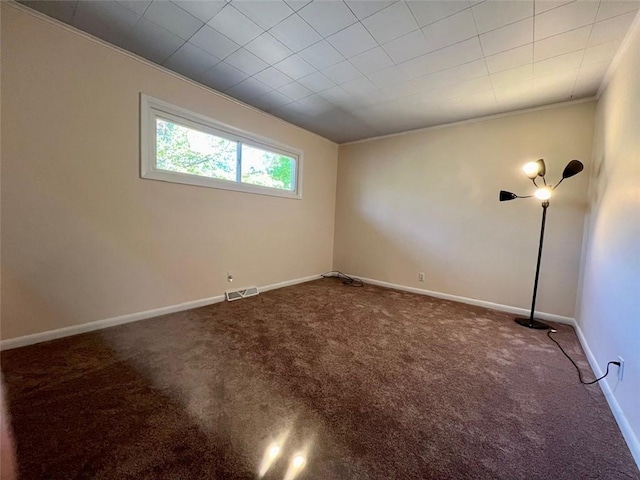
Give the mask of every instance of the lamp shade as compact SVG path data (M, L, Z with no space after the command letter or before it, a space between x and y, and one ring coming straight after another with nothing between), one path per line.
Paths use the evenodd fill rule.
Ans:
M507 201L512 200L517 198L519 197L515 194L507 191L501 190L499 196L499 200L502 201Z
M563 179L571 177L579 173L583 170L584 166L580 161L576 160L571 160L567 165L564 170L562 176Z
M536 163L538 164L538 176L544 177L546 174L546 167L545 163L543 159L539 159Z

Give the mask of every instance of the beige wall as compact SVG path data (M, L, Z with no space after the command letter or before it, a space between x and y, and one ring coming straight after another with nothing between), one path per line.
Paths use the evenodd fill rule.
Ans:
M326 140L210 92L66 29L2 4L2 314L1 337L5 339L214 296L227 290L226 271L235 273L234 286L265 285L312 275L332 269L337 146ZM248 131L254 132L304 150L304 199L295 200L139 179L139 92L143 92Z
M578 309L577 320L599 366L604 370L606 363L621 356L625 360L624 379L619 383L615 374L606 379L610 386L627 422L628 428L619 420L628 442L640 465L640 335L640 68L640 17L638 17L628 45L619 65L598 103L596 128L594 142L594 165L589 193L589 212L585 228L585 243L581 294Z
M520 170L525 161L543 158L547 161L548 179L555 183L568 160L578 158L589 168L595 104L590 102L417 132L360 143L340 146L334 257L334 268L353 274L402 285L523 308L530 307L542 209L535 199L498 203L498 191L503 189L522 194L532 194L533 186ZM585 173L565 181L550 203L539 291L538 311L573 317L580 256L588 177ZM417 272L426 272L426 282L417 282Z

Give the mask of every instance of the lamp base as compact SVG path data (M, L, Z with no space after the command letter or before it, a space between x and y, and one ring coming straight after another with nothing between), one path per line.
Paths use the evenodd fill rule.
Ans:
M513 320L520 325L530 328L535 329L540 329L542 330L551 328L550 326L534 319L534 320L527 318L518 317Z

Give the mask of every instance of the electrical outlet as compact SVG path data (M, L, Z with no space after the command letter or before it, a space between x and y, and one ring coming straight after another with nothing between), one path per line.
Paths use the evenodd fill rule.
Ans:
M424 282L425 280L425 273L423 272L419 272L418 275L418 281L420 282Z
M617 376L619 381L621 382L623 381L624 369L624 364L625 362L623 358L619 356L618 359L619 363L620 361L620 365L618 368Z
M233 282L233 274L231 272L227 272L227 280L229 283Z

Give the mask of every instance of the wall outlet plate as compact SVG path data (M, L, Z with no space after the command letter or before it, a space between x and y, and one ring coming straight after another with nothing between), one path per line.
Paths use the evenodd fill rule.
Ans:
M425 281L425 273L423 272L419 272L418 275L418 281L423 282Z
M624 371L624 366L625 362L623 358L619 356L618 357L618 361L620 362L620 366L618 367L617 376L618 380L621 382L623 381Z

